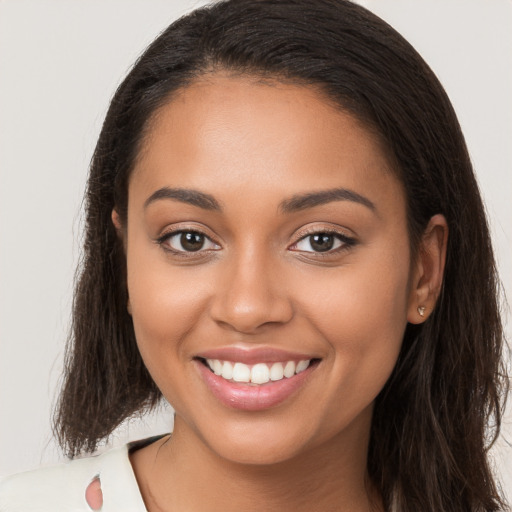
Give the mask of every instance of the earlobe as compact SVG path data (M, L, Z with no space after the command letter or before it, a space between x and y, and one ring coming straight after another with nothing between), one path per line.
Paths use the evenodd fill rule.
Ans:
M111 219L117 233L117 235L122 242L123 244L124 251L126 252L126 238L125 229L122 222L119 214L116 208L114 208L111 213Z
M409 323L418 324L423 323L429 316L433 310L442 287L446 257L448 234L448 226L445 217L440 213L431 218L427 227L421 239L417 252L417 258L412 277L411 289L407 319Z
M112 222L118 233L119 234L121 234L122 230L122 225L121 223L119 214L115 208L112 211L111 216Z

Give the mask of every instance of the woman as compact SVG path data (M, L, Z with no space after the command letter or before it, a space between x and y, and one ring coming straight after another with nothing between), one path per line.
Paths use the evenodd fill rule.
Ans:
M83 267L75 297L73 338L56 426L62 444L71 456L90 451L124 419L158 403L163 395L176 410L174 435L5 481L0 489L1 504L7 511L83 505L92 509L175 510L498 510L504 507L486 460L487 447L498 430L506 380L499 376L502 339L492 251L483 208L459 126L446 95L427 65L395 31L361 7L342 1L240 1L222 2L173 23L146 51L114 96L95 152L87 192L87 227Z

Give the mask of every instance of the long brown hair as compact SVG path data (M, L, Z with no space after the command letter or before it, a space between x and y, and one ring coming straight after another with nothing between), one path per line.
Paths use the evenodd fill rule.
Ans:
M383 139L395 163L395 172L406 190L409 231L413 249L432 215L440 213L446 217L450 231L444 285L433 314L422 326L408 325L397 365L375 404L368 459L368 473L381 492L386 506L401 511L498 511L505 507L487 461L487 450L498 434L508 384L501 363L503 336L498 300L498 283L486 217L466 147L455 113L439 81L415 50L385 22L363 8L344 0L228 0L197 10L175 22L150 45L118 89L110 105L91 164L86 197L86 226L84 250L76 285L72 330L66 358L65 379L54 428L62 446L70 456L93 449L125 419L157 405L162 397L144 365L137 348L131 319L126 310L125 256L110 218L114 205L125 223L128 182L144 133L153 114L178 90L206 72L223 69L320 87L339 107L353 114Z

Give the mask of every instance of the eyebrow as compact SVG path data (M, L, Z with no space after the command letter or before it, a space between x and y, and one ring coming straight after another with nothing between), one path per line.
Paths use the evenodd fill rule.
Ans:
M154 192L144 203L144 210L153 202L164 199L170 199L189 204L206 210L217 211L221 210L220 204L218 202L213 196L196 190L188 189L163 187Z
M367 198L353 191L343 188L336 188L315 192L295 195L281 202L279 206L279 210L284 213L290 213L306 209L336 201L351 201L365 206L375 213L376 209L374 203ZM212 195L191 189L162 187L153 193L144 203L144 210L153 202L164 199L169 199L193 205L206 210L215 211L222 211L221 207L219 203Z
M287 213L298 211L336 201L351 201L362 205L368 208L374 213L376 210L375 204L367 198L351 190L343 188L336 188L316 192L308 193L301 195L296 195L282 202L279 207L282 212Z

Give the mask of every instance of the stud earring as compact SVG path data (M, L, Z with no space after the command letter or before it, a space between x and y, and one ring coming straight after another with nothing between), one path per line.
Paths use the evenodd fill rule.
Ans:
M425 316L425 312L426 308L425 306L419 306L417 309L418 312L421 317L423 317Z

